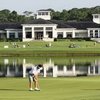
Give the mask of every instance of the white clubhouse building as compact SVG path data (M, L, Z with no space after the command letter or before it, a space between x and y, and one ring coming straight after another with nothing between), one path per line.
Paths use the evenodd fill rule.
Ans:
M100 38L100 14L93 14L93 22L91 21L92 22L87 21L89 22L67 22L60 20L51 20L50 11L46 10L38 10L36 16L37 14L36 19L33 20L33 21L26 23L0 23L0 39L4 38L11 39L21 39L23 41L30 41L39 40L50 41L54 41L55 38L61 38L59 39L66 38Z

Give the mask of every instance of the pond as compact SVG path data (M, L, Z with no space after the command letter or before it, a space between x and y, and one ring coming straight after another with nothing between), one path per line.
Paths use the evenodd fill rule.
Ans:
M0 77L27 77L28 73L28 71L27 70L33 66L39 64L43 64L44 67L40 74L40 76L47 77L62 77L75 76L79 77L82 76L99 75L100 75L100 57L46 57L48 58L44 57L27 57L25 58L21 57L23 58L15 57L3 57L1 58L0 59Z

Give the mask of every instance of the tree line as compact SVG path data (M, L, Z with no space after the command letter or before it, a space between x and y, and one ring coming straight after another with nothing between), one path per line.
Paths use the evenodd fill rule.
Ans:
M100 6L95 6L97 7L85 8L75 8L68 10L64 9L61 11L56 11L53 9L47 9L51 11L51 15L53 20L57 20L72 21L92 21L92 14L100 14ZM35 18L35 17L33 13L34 12L27 11L23 12L23 15L18 14L17 11L11 11L7 9L3 9L5 10L1 10L0 13L0 22L13 22L22 23L36 19Z
M23 23L27 21L35 19L34 18L34 16L29 16L30 12L28 11L23 12L23 15L18 14L17 11L11 11L7 9L3 9L5 10L1 10L0 13L0 22L10 22Z
M60 12L59 11L55 11L51 9L52 13L52 19L58 20L71 21L92 21L93 17L92 18L92 14L100 14L100 6L95 6L97 7L85 8L79 8L81 9L75 8L68 10L65 9Z

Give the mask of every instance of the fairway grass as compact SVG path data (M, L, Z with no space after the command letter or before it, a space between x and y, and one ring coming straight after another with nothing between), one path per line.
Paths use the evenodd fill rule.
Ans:
M57 78L40 78L40 83L41 91L29 91L28 88L28 79L26 78L0 78L0 100L100 100L100 76L96 76L98 77L73 77Z

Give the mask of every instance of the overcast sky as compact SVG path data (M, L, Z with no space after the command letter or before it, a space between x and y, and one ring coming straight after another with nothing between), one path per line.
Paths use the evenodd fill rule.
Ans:
M100 0L0 0L0 10L4 9L8 9L12 11L13 10L17 11L19 13L23 13L25 11L30 11L35 12L40 9L46 9L51 8L55 10L56 12L57 10L60 11L64 9L68 9L67 10L74 8L77 8L90 7L88 8L96 6L100 6Z

